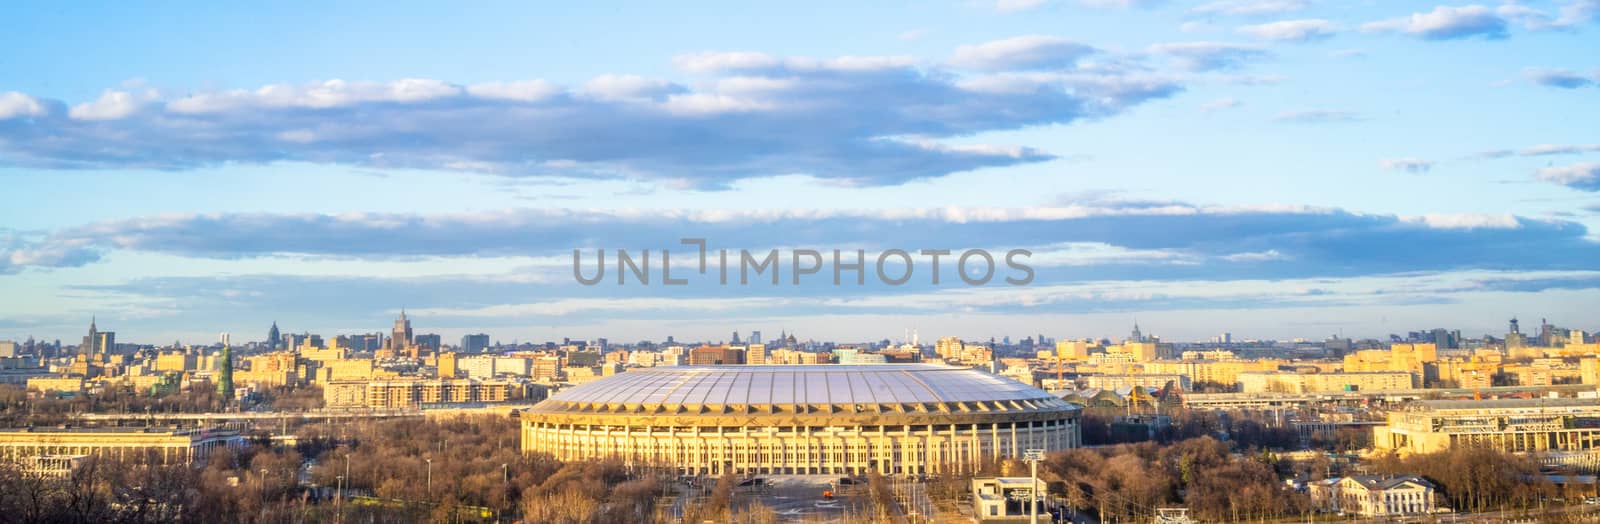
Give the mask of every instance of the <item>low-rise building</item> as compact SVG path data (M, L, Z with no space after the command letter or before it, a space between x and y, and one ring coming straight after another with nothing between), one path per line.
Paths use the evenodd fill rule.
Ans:
M396 379L388 380L337 382L326 384L323 390L326 407L334 409L364 408L371 409L418 409L426 405L445 404L489 403L504 402L523 397L524 389L521 382L508 380L452 379Z
M96 456L129 459L147 455L164 464L189 464L203 461L217 448L244 446L245 440L238 432L216 428L180 430L149 428L35 428L0 429L0 460L18 464L33 471L49 475L65 475L80 457Z
M1435 504L1437 487L1427 480L1415 475L1396 476L1357 476L1329 479L1308 485L1308 492L1314 504L1324 511L1364 517L1393 517L1425 515L1436 511Z
M1403 409L1389 413L1386 425L1374 429L1374 445L1376 449L1415 453L1433 453L1461 445L1487 446L1504 452L1584 451L1600 448L1600 399L1580 399L1435 400L1414 402Z
M1045 482L1041 480L1037 481L1029 477L993 477L989 478L973 478L972 483L972 492L975 515L979 522L1026 522L1030 515L1037 515L1047 523L1050 519L1050 515L1043 507L1045 488ZM1029 501L1034 499L1029 495L1038 492L1040 507L1030 513Z
M43 393L78 393L84 390L85 381L83 377L52 377L48 376L31 378L26 381L28 390Z
M1350 391L1383 391L1406 390L1415 387L1415 375L1409 372L1385 371L1330 373L1296 373L1273 371L1241 372L1238 377L1241 393L1312 393Z

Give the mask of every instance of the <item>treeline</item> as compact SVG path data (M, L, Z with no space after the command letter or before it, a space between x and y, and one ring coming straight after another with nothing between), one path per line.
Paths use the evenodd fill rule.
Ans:
M311 494L297 484L300 457L291 450L286 453L218 450L204 468L178 464L162 464L157 454L121 458L84 457L62 478L28 471L12 463L0 467L0 521L34 523L92 523L111 522L134 523L200 522L304 522L314 510L307 503Z
M1436 484L1443 502L1454 510L1475 512L1508 508L1524 508L1537 505L1541 499L1558 495L1554 486L1539 475L1539 465L1531 457L1505 453L1483 447L1463 446L1436 453L1411 455L1403 458L1391 453L1375 458L1371 465L1375 474L1414 474L1422 476Z
M1192 516L1201 521L1240 521L1302 515L1309 510L1309 499L1281 483L1273 461L1265 454L1233 454L1229 444L1203 435L1164 446L1152 442L1070 450L1050 455L1041 466L1041 476L1051 480L1050 491L1064 498L1073 509L1098 515L1101 519L1151 520L1154 508L1172 506L1189 508Z

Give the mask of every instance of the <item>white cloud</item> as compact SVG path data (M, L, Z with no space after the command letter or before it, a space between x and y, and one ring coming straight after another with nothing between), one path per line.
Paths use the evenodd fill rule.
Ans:
M486 99L498 99L528 102L542 101L554 97L564 91L560 86L544 80L528 80L509 82L489 82L471 85L466 88L466 92L473 96Z
M1555 155L1576 154L1590 152L1600 152L1600 144L1573 145L1569 144L1541 144L1519 150L1518 154L1525 156L1538 156Z
M1460 7L1438 6L1431 12L1413 14L1408 16L1372 22L1362 25L1362 30L1369 32L1398 32L1430 40L1460 39L1477 36L1493 39L1506 37L1507 22L1493 10L1480 5L1469 5Z
M674 56L673 63L679 68L690 72L701 73L711 73L727 71L752 70L776 67L780 65L780 60L776 57L764 53L754 52L703 52Z
M638 100L648 100L662 98L670 94L681 92L686 89L664 80L650 79L635 75L613 75L609 74L596 77L585 83L579 91L581 95L595 99L615 101Z
M1383 159L1379 161L1381 167L1388 170L1394 170L1405 171L1411 173L1422 173L1430 171L1434 164L1434 162L1413 157L1408 158L1388 159Z
M70 108L69 115L72 119L85 120L115 120L125 118L134 114L148 101L155 97L154 92L139 94L116 90L105 90L99 98L94 101L76 105Z
M1314 110L1305 111L1292 111L1279 113L1272 118L1273 121L1283 123L1298 123L1302 124L1321 123L1350 122L1365 120L1357 113L1346 111Z
M1222 0L1208 3L1190 9L1190 13L1196 15L1217 15L1248 16L1271 15L1299 11L1309 7L1309 3L1304 0Z
M1227 97L1209 102L1201 106L1201 110L1205 112L1212 112L1239 107L1242 103L1237 98Z
M259 108L295 108L324 109L339 108L368 103L419 103L461 95L462 87L437 80L412 78L389 82L347 81L336 79L315 83L294 85L288 84L269 84L253 91L237 90L197 94L167 102L166 109L175 113L204 114Z
M1563 69L1550 69L1530 68L1523 71L1524 75L1535 83L1543 86L1567 89L1576 89L1586 87L1595 86L1600 80L1590 78L1574 71Z
M1404 217L1403 221L1424 225L1432 229L1455 230L1497 229L1502 230L1519 229L1523 226L1521 222L1516 216L1509 214L1502 214L1498 215L1465 213L1463 214L1429 214L1412 217Z
M1027 11L1039 8L1047 4L1049 0L992 0L991 4L994 9L1003 12L1016 12Z
M1600 163L1581 163L1569 165L1548 167L1538 170L1535 175L1536 179L1565 186L1574 189L1593 192L1600 191Z
M1122 9L1139 8L1148 8L1163 4L1167 0L1078 0L1079 4L1087 7L1100 8Z
M1340 29L1338 25L1323 19L1302 19L1300 20L1288 20L1245 26L1238 28L1238 32L1260 39L1284 42L1306 42L1329 38L1335 35Z
M1223 260L1231 262L1258 262L1284 260L1288 258L1283 254L1276 250L1266 250L1268 251L1236 253L1219 257Z
M1081 58L1096 51L1093 47L1058 37L1039 35L1025 35L973 45L960 46L956 49L949 61L951 65L961 68L988 71L1034 69L1069 69Z
M1052 154L1019 145L978 149L926 148L882 137L919 136L934 140L1110 117L1135 104L1181 92L1185 78L1138 64L1088 64L1042 76L977 77L957 74L906 56L775 57L749 53L704 53L676 57L677 66L708 75L687 85L630 75L601 75L576 88L535 80L460 85L430 78L379 82L334 80L193 93L167 98L154 91L108 91L101 99L72 108L72 119L44 119L30 127L0 126L0 165L79 169L189 169L223 163L305 162L314 164L453 171L464 169L505 176L654 180L696 188L722 188L745 178L800 175L827 181L882 185L973 170L1049 160ZM1047 66L1065 64L1082 48L1052 38L1033 38L971 48L971 65ZM20 94L4 96L7 114L48 113L63 103ZM1034 89L973 89L986 82L994 86L1034 85ZM573 160L571 167L551 162Z
M39 100L20 92L11 91L0 93L0 120L4 120L18 117L31 116L41 116L45 114L45 107Z
M1148 46L1148 52L1172 57L1179 67L1192 71L1207 71L1233 69L1249 61L1271 56L1259 46L1214 42L1199 41L1195 42L1161 43Z

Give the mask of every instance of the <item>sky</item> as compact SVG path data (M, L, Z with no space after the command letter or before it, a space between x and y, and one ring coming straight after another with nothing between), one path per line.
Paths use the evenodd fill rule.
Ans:
M490 333L494 340L726 340L734 330L844 341L960 336L965 339L1123 337L1134 325L1169 340L1373 337L1437 327L1500 335L1511 317L1600 331L1600 52L1600 0L1461 3L1287 0L962 0L922 2L475 3L472 9L410 2L0 4L0 128L0 339L78 339L92 318L130 343L260 340L274 321L285 331L330 335L384 331L403 308L419 333ZM710 253L777 250L780 281L722 282L696 270L697 249L684 238L703 238ZM979 286L959 280L952 259L973 248L996 257L995 278ZM617 250L654 255L651 282L617 281ZM891 286L876 274L878 255L898 249L910 254L912 279ZM607 280L584 286L574 274L575 256L589 276L600 251L609 256ZM1016 286L1004 253L1021 249L1034 278ZM860 249L866 269L832 280L834 250L848 263ZM808 249L821 254L818 273L795 276ZM686 285L663 285L662 251ZM951 250L937 273L921 250ZM889 256L888 277L907 269Z

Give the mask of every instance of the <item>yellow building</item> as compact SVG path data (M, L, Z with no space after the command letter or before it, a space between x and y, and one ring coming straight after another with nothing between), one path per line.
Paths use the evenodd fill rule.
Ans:
M1487 446L1503 452L1584 451L1600 448L1600 399L1502 399L1498 400L1442 400L1413 402L1404 409L1390 412L1386 425L1374 428L1374 447L1379 450L1392 450L1409 453L1433 453L1461 445Z
M1575 343L1577 344L1570 343L1564 346L1561 351L1562 355L1567 356L1593 356L1600 355L1600 342L1595 343Z
M1174 374L1187 376L1192 383L1214 383L1232 387L1238 383L1238 374L1245 372L1275 371L1288 362L1278 359L1262 359L1258 360L1222 360L1218 361L1206 360L1160 361L1141 364L1142 373L1153 374Z
M85 380L81 377L35 377L27 380L27 389L44 393L60 392L69 393L78 393L84 391Z
M1283 393L1317 393L1347 391L1387 391L1411 389L1413 385L1413 375L1405 372L1388 371L1332 373L1291 373L1272 371L1241 372L1238 376L1241 392L1248 393L1278 392Z
M1502 367L1502 372L1515 378L1517 386L1549 386L1553 384L1553 372L1550 367L1538 365L1515 365Z
M1063 341L1058 341L1055 348L1057 357L1062 360L1080 360L1087 359L1092 348L1095 347L1091 342L1079 340L1065 340Z
M448 379L411 379L407 380L389 380L334 382L325 385L323 390L325 404L328 408L341 409L357 408L380 409L417 409L426 404L492 403L509 401L520 397L520 383L507 380Z
M317 373L318 381L325 382L360 380L369 380L374 378L374 361L370 359L337 359L323 362Z
M40 459L95 456L122 458L133 458L151 454L164 464L187 464L204 461L215 449L242 446L246 440L235 431L216 429L182 430L164 430L152 428L23 428L0 430L0 459L32 469L41 465L48 469L36 471L49 475L65 475L72 461Z
M455 352L441 352L436 355L436 362L437 376L440 378L456 378L459 370L457 357Z
M320 348L308 345L300 348L298 352L302 358L310 361L323 362L347 359L349 352L348 348L339 347L337 341L327 348Z
M1435 367L1438 378L1445 382L1452 382L1463 388L1487 388L1493 386L1493 378L1501 371L1497 353L1494 359L1489 359L1479 356L1474 356L1470 360L1448 359L1435 363Z
M158 354L154 361L154 370L157 372L168 372L183 373L198 370L198 360L197 355L182 351L175 351L171 352L165 352Z
M246 357L247 368L234 371L233 380L235 384L251 384L262 387L273 387L298 385L304 382L305 367L301 365L296 354L288 352L279 352Z

